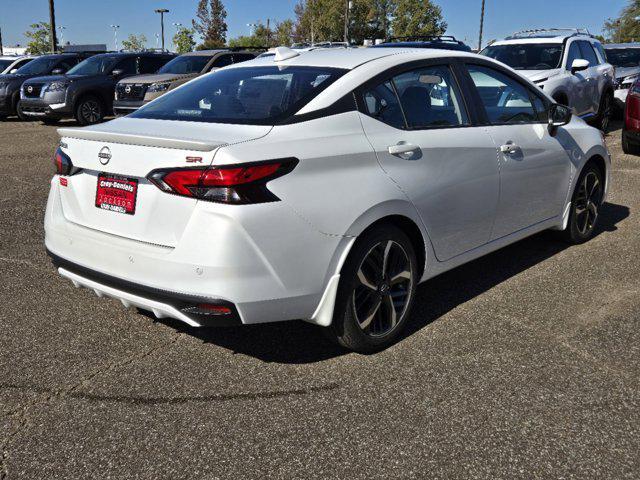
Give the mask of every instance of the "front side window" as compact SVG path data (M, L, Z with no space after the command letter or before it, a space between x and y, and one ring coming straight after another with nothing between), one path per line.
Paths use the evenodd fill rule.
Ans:
M177 57L167 63L159 69L158 74L191 74L200 73L211 59L211 56L191 55L186 55Z
M549 44L517 44L495 45L489 46L482 50L481 54L499 61L517 70L546 70L559 68L561 63L563 51L563 45L559 43L553 43Z
M578 59L583 59L582 54L577 41L571 43L569 48L566 66L567 70L571 70L574 61Z
M579 42L582 53L583 58L586 59L591 67L596 66L600 63L593 48L589 42L585 41L581 41Z
M490 123L495 124L512 124L533 123L539 121L527 88L512 78L491 68L477 65L468 65L468 70L472 80L478 92Z
M114 55L95 55L81 62L67 72L70 75L97 75L104 74L110 71L117 62L119 57Z
M133 113L129 117L220 123L271 125L294 114L343 74L345 70L335 68L291 66L285 67L270 66L225 69L199 78L178 89L168 93Z

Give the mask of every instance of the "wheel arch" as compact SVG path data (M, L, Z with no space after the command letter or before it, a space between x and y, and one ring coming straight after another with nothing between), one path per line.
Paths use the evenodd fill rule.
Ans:
M100 91L89 88L86 88L76 93L72 105L72 111L75 113L79 103L84 99L91 96L96 98L100 101L102 105L105 110L105 115L108 108L108 105L104 97Z

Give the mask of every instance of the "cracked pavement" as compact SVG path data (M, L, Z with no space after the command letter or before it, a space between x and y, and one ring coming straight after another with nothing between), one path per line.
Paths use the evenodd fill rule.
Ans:
M372 357L346 353L325 341L316 327L300 322L214 330L193 330L172 321L161 321L73 286L56 274L44 251L42 221L57 136L53 127L10 121L0 123L0 303L0 479L38 479L409 478L575 479L640 477L640 224L640 158L621 154L619 130L608 136L614 157L613 188L598 236L585 245L569 248L545 232L422 284L407 334L396 346Z

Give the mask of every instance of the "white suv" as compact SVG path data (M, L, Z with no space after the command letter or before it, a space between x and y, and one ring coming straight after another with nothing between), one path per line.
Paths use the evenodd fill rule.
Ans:
M25 56L12 55L8 56L0 56L0 74L11 74L16 72L19 68L28 63L36 57L32 56Z
M496 42L485 48L481 54L498 60L517 70L536 84L559 103L572 107L577 115L592 122L603 131L607 130L612 112L615 76L614 67L607 62L606 55L600 42L585 29L545 29L543 30L529 30L516 33L504 40Z

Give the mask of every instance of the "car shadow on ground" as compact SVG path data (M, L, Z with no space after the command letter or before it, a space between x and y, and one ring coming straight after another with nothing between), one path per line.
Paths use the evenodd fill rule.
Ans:
M419 286L413 310L399 342L415 333L458 306L489 290L495 286L570 247L552 232L542 232L429 280ZM169 319L156 320L208 343L268 362L299 364L316 362L350 353L326 339L322 333L321 328L301 321L295 321L228 328L206 329L189 328L180 322ZM601 207L601 218L595 236L617 230L617 225L629 216L630 210L625 206L607 203Z

